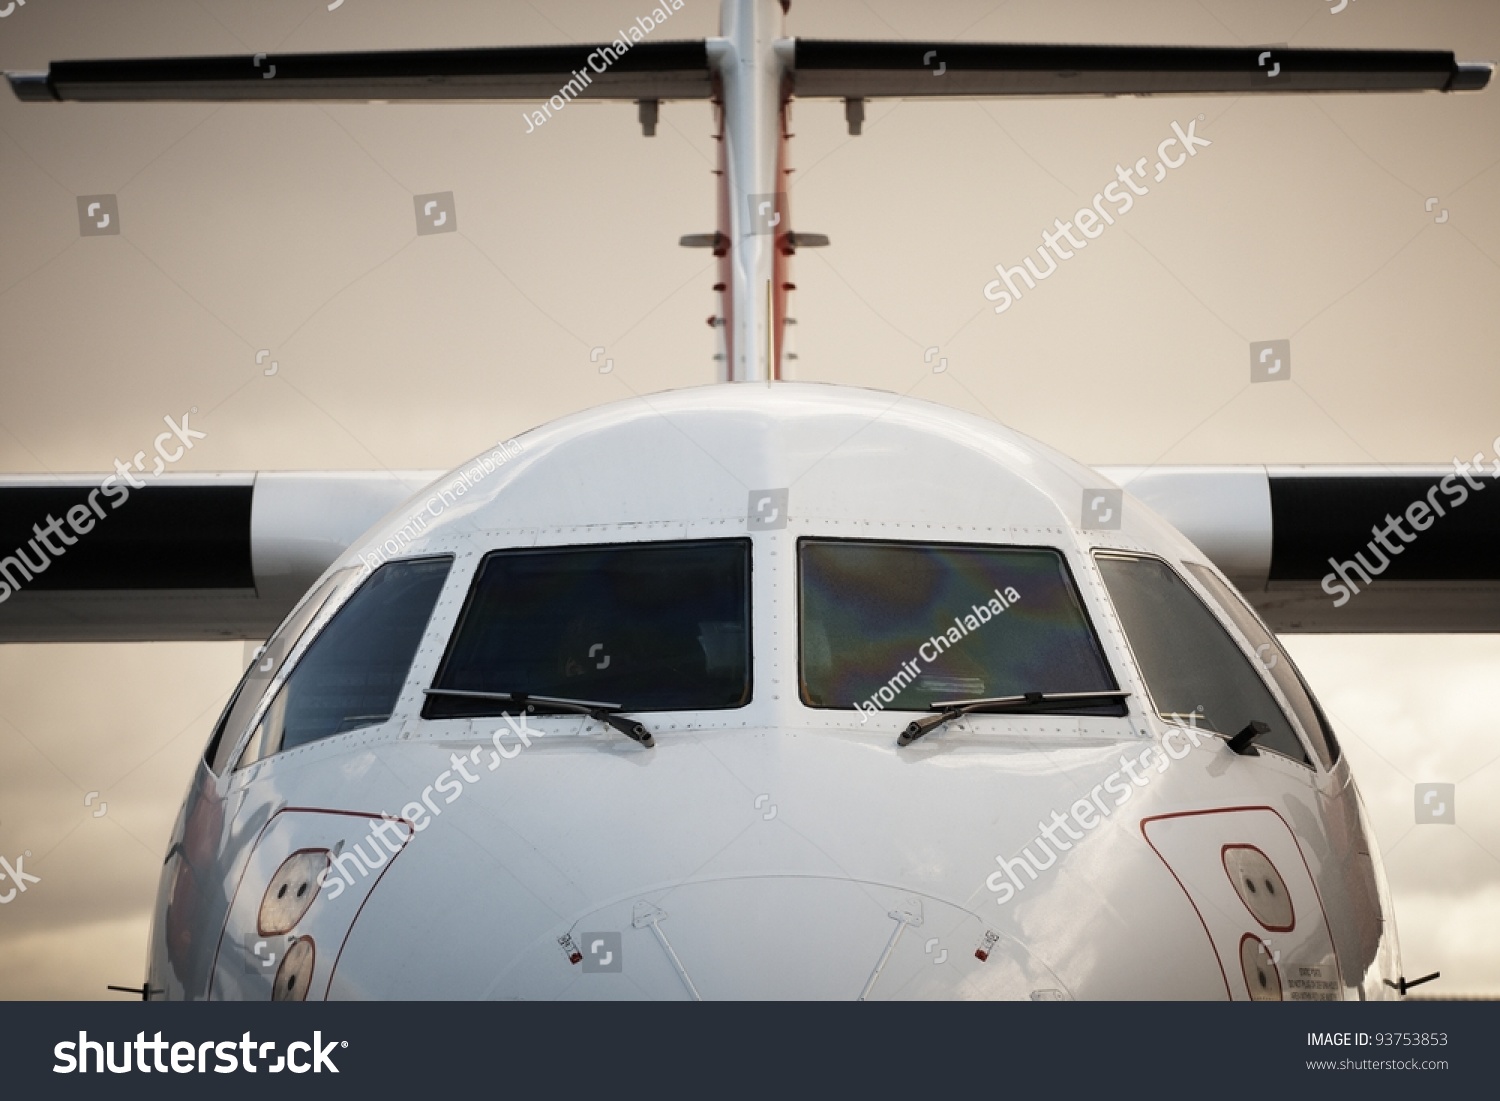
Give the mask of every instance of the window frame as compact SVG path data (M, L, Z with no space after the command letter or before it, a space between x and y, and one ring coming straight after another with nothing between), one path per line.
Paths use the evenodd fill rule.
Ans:
M341 588L351 592L358 587L359 567L351 565L336 570L309 588L270 634L251 660L214 724L213 731L202 755L203 764L215 777L233 774L242 748L241 744L243 733L253 729L264 702L287 669L298 657L298 647L322 616L339 597ZM244 692L251 684L256 664L283 632L304 610L320 590L330 583L334 582L315 610L304 623L297 637L276 668L260 688L261 695L244 729L226 749L222 765L216 770L213 760L224 736L229 733L225 726Z
M1213 599L1205 596L1191 578L1162 555L1125 549L1094 547L1090 556L1097 571L1099 559L1148 560L1160 563L1203 607L1239 650L1242 657L1264 685L1302 749L1305 759L1300 760L1268 745L1256 744L1259 754L1270 754L1315 773L1326 772L1297 716L1264 666L1257 658L1238 628ZM1160 722L1187 730L1188 725L1164 716L1158 707L1135 650L1135 646L1122 620L1101 570L1098 578L1132 662L1135 676L1145 699L1151 704L1147 712ZM1200 733L1228 741L1236 735L1201 727L1192 727Z
M896 546L918 548L953 548L982 551L1045 551L1057 556L1065 578L1106 673L1112 682L1111 688L1099 691L1118 691L1122 689L1121 678L1092 614L1066 548L1046 544L978 543L959 540L932 540L877 538L856 538L822 535L802 535L796 540L794 562L796 664L794 670L798 703L811 711L860 712L858 704L842 707L811 704L803 695L804 682L803 625L804 621L802 559L802 547L809 542L872 546ZM1133 710L1131 697L1118 700L1124 712L1120 715L1082 714L1060 709L1047 714L1084 719L1130 720ZM974 712L965 718L1011 718L1034 719L1036 715ZM934 714L930 711L914 711L886 708L885 713L911 715ZM1097 707L1097 704L1080 704L1079 707Z
M1209 563L1183 560L1182 565L1189 579L1208 594L1212 606L1221 603L1211 588L1204 584L1195 572L1201 568L1226 588L1231 599L1237 600L1245 612L1258 623L1277 652L1275 656L1288 667L1306 697L1311 711L1322 727L1320 733L1329 750L1329 761L1324 765L1315 740L1301 721L1299 710L1281 690L1285 710L1289 710L1304 741L1313 750L1311 755L1322 766L1321 771L1331 774L1343 758L1341 745L1326 714L1307 681L1277 636L1261 619L1254 609L1233 584ZM1280 690L1280 683L1266 663L1260 660L1258 651L1251 647L1251 639L1246 635L1243 639L1245 648L1255 655L1257 664L1262 666L1265 677ZM1240 630L1232 615L1225 611L1225 616Z
M569 553L616 550L639 550L645 548L674 548L728 544L741 547L744 558L745 689L741 703L717 707L700 707L648 710L624 708L625 714L689 714L699 712L723 712L741 710L755 703L755 547L749 535L662 540L640 540L494 547L481 553L469 574L467 585L440 655L431 673L427 688L438 688L475 601L486 564L493 557L509 554ZM506 707L517 706L494 700L497 709L490 715L430 716L426 714L430 697L425 695L417 714L426 722L462 722L514 713Z
M355 581L340 592L337 587L310 620L266 687L237 741L222 776L229 777L274 760L285 751L278 750L247 764L242 761L250 739L289 678L296 672L307 652L333 620L379 571L390 564L440 560L449 561L450 567L443 588L451 581L457 561L455 553L447 552L388 559L373 570L353 565L344 568L355 570L350 580ZM423 644L420 640L397 700L397 706L410 680ZM441 589L424 631L430 630L442 595ZM356 731L346 731L306 745L317 745ZM386 723L395 719L397 712L394 708ZM367 731L372 727L360 727L359 731Z

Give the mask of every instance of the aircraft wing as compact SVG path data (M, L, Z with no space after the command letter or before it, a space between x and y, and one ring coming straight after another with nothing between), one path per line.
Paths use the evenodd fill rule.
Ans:
M1317 466L1101 467L1097 469L1173 524L1229 577L1274 630L1283 633L1427 633L1500 631L1500 557L1492 551L1500 537L1500 471L1472 467L1465 477L1452 466Z
M443 472L342 472L160 474L137 489L124 486L112 475L0 476L0 642L160 641L245 639L264 640L330 563L382 517ZM108 476L113 496L98 489ZM60 523L71 516L76 528Z
M333 560L396 506L441 475L438 471L343 472L163 475L136 490L118 511L95 493L105 476L0 477L0 587L0 642L264 639ZM1500 630L1500 527L1500 481L1480 471L1461 478L1451 466L1177 467L1102 467L1098 470L1184 532L1241 590L1275 631L1283 632L1472 632ZM41 566L35 531L76 508L81 522L102 510L95 527L67 547L54 532L48 538L62 550ZM1357 556L1378 572L1364 585ZM1338 601L1345 578L1359 590ZM22 577L16 547L32 568ZM1411 540L1389 527L1394 518Z

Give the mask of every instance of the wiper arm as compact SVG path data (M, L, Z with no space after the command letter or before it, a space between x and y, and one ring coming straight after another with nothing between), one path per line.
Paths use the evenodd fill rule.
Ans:
M533 712L539 708L587 715L595 720L606 724L646 747L654 747L655 743L651 733L642 723L622 717L619 713L622 709L621 704L544 696L525 693L491 692L474 690L429 688L424 690L424 695L453 698L514 702Z
M932 730L962 715L978 712L990 713L1042 711L1054 710L1058 707L1123 700L1131 695L1130 691L1118 690L1098 691L1041 693L1031 692L1014 696L939 702L933 703L930 709L940 712L930 717L911 722L898 738L898 746L908 746Z

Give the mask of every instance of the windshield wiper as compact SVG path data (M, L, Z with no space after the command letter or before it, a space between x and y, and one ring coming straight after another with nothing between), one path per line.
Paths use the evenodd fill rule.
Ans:
M1062 707L1122 700L1130 696L1130 692L1122 690L1107 691L1057 692L1052 693L1032 692L1014 696L939 702L932 703L929 708L940 713L933 716L911 722L898 738L898 746L908 746L932 730L962 715L978 712L987 713L1049 711Z
M645 747L654 747L655 743L651 733L642 723L622 717L619 713L622 709L621 704L544 696L527 693L490 692L474 690L428 688L423 693L428 696L512 702L522 705L528 712L541 709L583 714L608 725Z

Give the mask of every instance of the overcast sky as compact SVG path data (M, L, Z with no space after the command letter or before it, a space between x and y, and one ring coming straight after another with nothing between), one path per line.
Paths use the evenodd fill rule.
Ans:
M714 229L713 143L707 105L664 104L657 137L641 137L633 107L574 104L529 135L518 106L24 105L0 96L0 473L99 471L149 445L162 418L198 405L207 435L176 470L444 468L547 419L624 396L712 381L712 269L704 252L676 247L679 235ZM839 103L801 102L793 110L792 225L834 243L796 258L796 378L887 388L990 416L1091 463L1439 462L1489 449L1500 430L1500 87L1479 95L872 103L862 138L847 136ZM94 997L142 978L148 921L168 835L194 761L244 662L243 646L230 644L0 646L0 850L43 881L0 910L0 997ZM1500 763L1492 716L1500 636L1290 637L1288 641L1346 745L1386 856L1408 975L1443 970L1439 991L1500 994ZM65 57L525 44L601 41L654 5L645 0L554 3L348 0L331 13L320 0L34 0L0 20L0 68L28 69ZM1481 0L1412 4L1319 0L1008 0L796 0L787 31L812 37L1444 48L1476 61L1500 58L1500 6ZM1005 315L993 315L981 288L1132 163L1200 115L1196 133L1212 142ZM1292 381L1249 386L1249 342L1291 339ZM1414 825L1413 785L1456 782L1457 825ZM459 232L416 236L412 196L453 191ZM80 237L76 197L117 195L120 235ZM716 33L717 4L689 0L668 30L676 38ZM933 344L950 363L941 375L922 363ZM588 359L597 345L616 363L605 376ZM262 348L280 365L272 377L254 363Z

